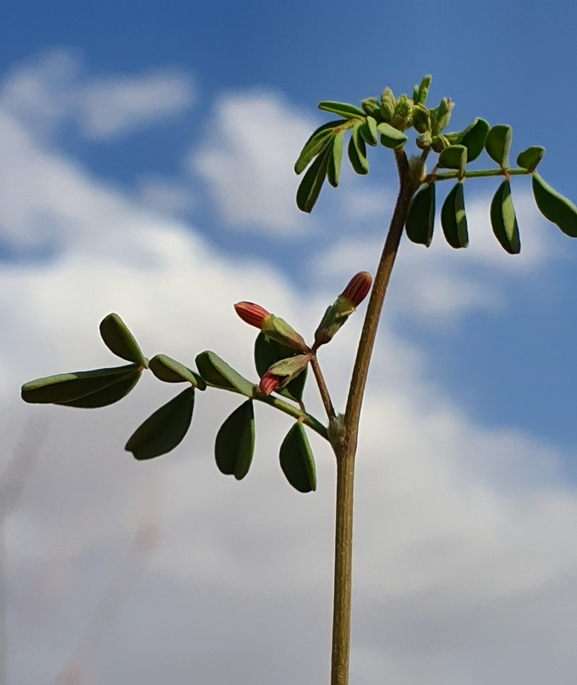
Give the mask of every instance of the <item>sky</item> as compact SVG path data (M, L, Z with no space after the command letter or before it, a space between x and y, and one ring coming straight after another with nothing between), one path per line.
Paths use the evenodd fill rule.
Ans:
M568 2L412 3L397 7L375 2L233 2L127 1L4 0L0 33L0 435L0 607L0 685L143 685L199 683L226 685L312 685L329 681L334 493L334 459L320 437L311 434L319 481L317 492L303 495L288 486L278 465L278 448L292 421L257 406L257 448L251 472L239 483L217 472L213 455L214 434L239 400L216 391L198 394L191 432L174 452L151 462L138 463L122 448L135 427L176 392L147 375L124 401L97 411L22 404L20 384L39 376L116 364L98 336L98 324L110 311L120 313L149 357L162 352L190 365L201 350L212 349L251 379L253 332L234 315L233 303L255 300L310 338L325 308L359 269L374 272L396 194L393 156L382 147L370 151L371 174L363 178L344 168L339 189L325 188L311 216L296 209L294 162L309 133L328 118L315 106L324 99L358 102L390 86L397 95L432 73L431 105L448 95L456 102L450 129L461 130L476 116L513 126L513 157L531 144L547 148L539 172L555 188L577 202L573 170L577 10ZM455 252L443 242L439 224L430 249L403 241L384 310L363 410L356 485L351 685L574 684L577 593L577 368L574 351L577 334L577 244L537 214L526 178L512 181L523 247L520 256L506 255L490 232L489 207L496 180L466 181L470 248ZM364 305L320 357L335 403L342 410L364 310ZM305 397L309 410L322 417L320 400L310 382Z

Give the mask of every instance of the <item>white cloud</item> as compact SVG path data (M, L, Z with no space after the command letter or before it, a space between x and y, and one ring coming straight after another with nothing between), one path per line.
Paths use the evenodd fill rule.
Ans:
M221 685L315 683L326 681L329 655L334 465L326 446L312 436L319 472L319 492L302 497L285 484L275 456L289 421L258 406L257 454L250 475L240 484L218 474L211 455L215 430L239 399L215 392L199 394L191 433L174 454L150 463L135 463L121 448L133 427L176 391L147 377L123 403L98 411L24 407L11 403L21 382L47 373L111 364L111 356L98 339L97 322L110 311L120 312L149 355L162 351L190 363L198 351L211 347L249 376L253 333L234 316L231 303L239 299L258 300L299 327L311 330L322 298L297 292L263 261L227 259L212 249L190 228L147 210L141 203L99 182L65 157L34 143L13 111L0 125L0 186L3 240L13 246L38 245L47 238L60 245L57 258L39 263L6 263L0 272L0 372L3 378L5 458L25 415L49 416L53 426L7 531L11 679L17 682L52 682L75 648L102 593L114 577L128 578L132 593L117 600L119 609L84 674L97 682L217 682ZM390 330L385 323L376 352L364 413L358 466L352 673L360 685L393 681L401 685L467 685L552 682L567 685L574 680L574 602L577 574L577 493L558 474L561 452L511 428L497 431L481 427L426 381L427 356ZM465 271L478 269L495 278L529 278L549 243L537 248L538 226L525 225L527 254L514 261L476 231L460 272L439 240L426 256L432 267L426 272L419 248L404 244L392 309L416 305L432 277L451 274L459 288L478 282ZM149 565L134 578L121 569L140 516L142 474L164 482L165 495L160 510L161 544ZM348 325L322 357L340 407L344 392L343 359L349 365L360 320ZM323 257L335 264L329 275L340 278L376 259L374 246L348 245ZM478 304L477 299L447 293L443 310L456 314ZM419 276L422 290L406 293L408 280ZM485 306L494 306L501 294L495 285ZM320 412L318 398L311 387L309 405Z
M79 123L84 134L89 138L108 139L173 116L179 114L190 107L194 99L194 91L190 77L179 70L154 70L139 76L126 75L95 79L78 94Z
M303 230L303 216L296 207L295 195L300 179L293 173L293 166L305 141L315 127L314 121L286 104L280 96L266 92L227 94L216 103L205 146L191 153L189 162L192 169L208 182L219 210L230 228L290 236ZM307 223L310 230L310 218Z
M5 80L0 93L0 105L6 113L16 117L30 132L47 134L65 118L74 118L84 136L97 140L108 140L177 116L191 107L195 98L195 89L190 75L179 69L171 68L153 69L143 73L95 77L88 80L82 78L81 60L78 54L70 50L54 50L18 65Z

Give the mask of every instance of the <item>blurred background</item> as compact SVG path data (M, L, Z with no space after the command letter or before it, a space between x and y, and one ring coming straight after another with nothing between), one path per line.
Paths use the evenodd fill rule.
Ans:
M338 191L326 187L311 217L296 210L293 164L310 131L328 118L315 107L324 98L357 103L389 86L399 95L432 72L431 107L445 95L457 102L449 129L461 130L476 116L513 126L513 158L530 144L547 147L539 172L555 188L575 201L576 9L570 2L372 2L233 2L4 0L0 30L0 441L0 685L315 684L328 682L331 622L334 466L330 450L312 434L319 477L318 492L302 496L286 483L278 465L278 448L291 420L257 406L257 448L252 470L241 484L219 474L213 459L213 436L239 401L225 393L198 393L191 432L175 452L141 464L122 448L136 426L178 391L146 376L125 401L99 411L23 405L19 385L35 377L117 364L98 336L98 323L108 312L120 313L149 357L162 352L190 365L198 352L211 348L251 379L254 332L234 315L233 302L251 299L289 321L309 339L325 308L358 269L374 271L397 189L392 155L383 148L370 150L371 174L361 179L346 168ZM530 685L574 683L577 595L577 364L577 245L536 213L527 179L515 178L513 186L523 250L516 258L504 253L491 234L488 205L498 182L489 178L465 184L472 245L460 254L443 243L439 228L430 250L403 242L379 336L363 416L356 496L354 596L351 685ZM349 322L321 358L337 406L343 410L361 312ZM322 416L315 388L308 385L306 407Z

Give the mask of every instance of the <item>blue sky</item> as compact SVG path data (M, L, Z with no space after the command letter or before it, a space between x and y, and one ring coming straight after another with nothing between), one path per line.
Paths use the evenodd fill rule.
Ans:
M577 10L568 2L411 3L399 8L376 2L244 3L5 1L0 32L0 250L4 453L9 456L30 416L51 422L20 504L6 527L9 650L7 684L49 682L72 663L93 683L159 683L169 660L168 682L317 683L327 679L333 472L331 460L317 444L322 491L305 499L282 487L275 456L284 422L263 419L254 471L240 486L216 474L210 455L218 418L234 407L230 398L211 398L198 408L197 440L144 469L121 454L125 438L170 392L148 381L121 404L95 413L20 406L18 385L36 376L112 363L97 337L97 324L108 311L119 311L151 354L162 351L190 363L197 352L211 347L250 374L251 334L232 315L231 303L252 298L311 332L326 305L357 269L373 270L396 192L392 155L382 148L370 150L371 174L363 179L346 170L338 191L326 187L311 217L295 209L292 164L310 130L327 118L315 108L322 98L357 102L390 86L398 95L432 72L431 103L449 95L456 103L450 129L462 129L476 116L513 126L513 156L531 144L547 147L540 171L549 183L577 203L573 168ZM576 447L577 244L536 214L526 178L513 182L523 247L520 257L505 255L492 236L487 211L496 182L486 179L466 185L472 242L463 255L442 244L440 228L430 250L404 242L393 278L367 397L358 490L357 588L352 685L429 683L451 685L570 683L574 681L575 591ZM125 605L92 647L83 643L96 603L123 563L151 488L162 491L162 542L152 555L130 558L140 580ZM361 316L325 352L327 375L341 407ZM223 632L230 650L222 654Z

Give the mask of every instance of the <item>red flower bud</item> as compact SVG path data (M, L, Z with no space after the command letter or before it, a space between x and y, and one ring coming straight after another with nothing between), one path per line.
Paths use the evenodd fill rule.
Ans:
M257 328L261 329L266 319L270 316L269 312L259 305L251 302L240 302L234 305L236 312L243 321Z
M367 271L362 271L353 276L352 278L341 295L352 303L355 308L364 300L370 290L372 283L372 277Z
M259 384L259 388L262 393L267 396L274 392L280 385L284 379L284 377L275 375L270 373L268 370L262 377Z

